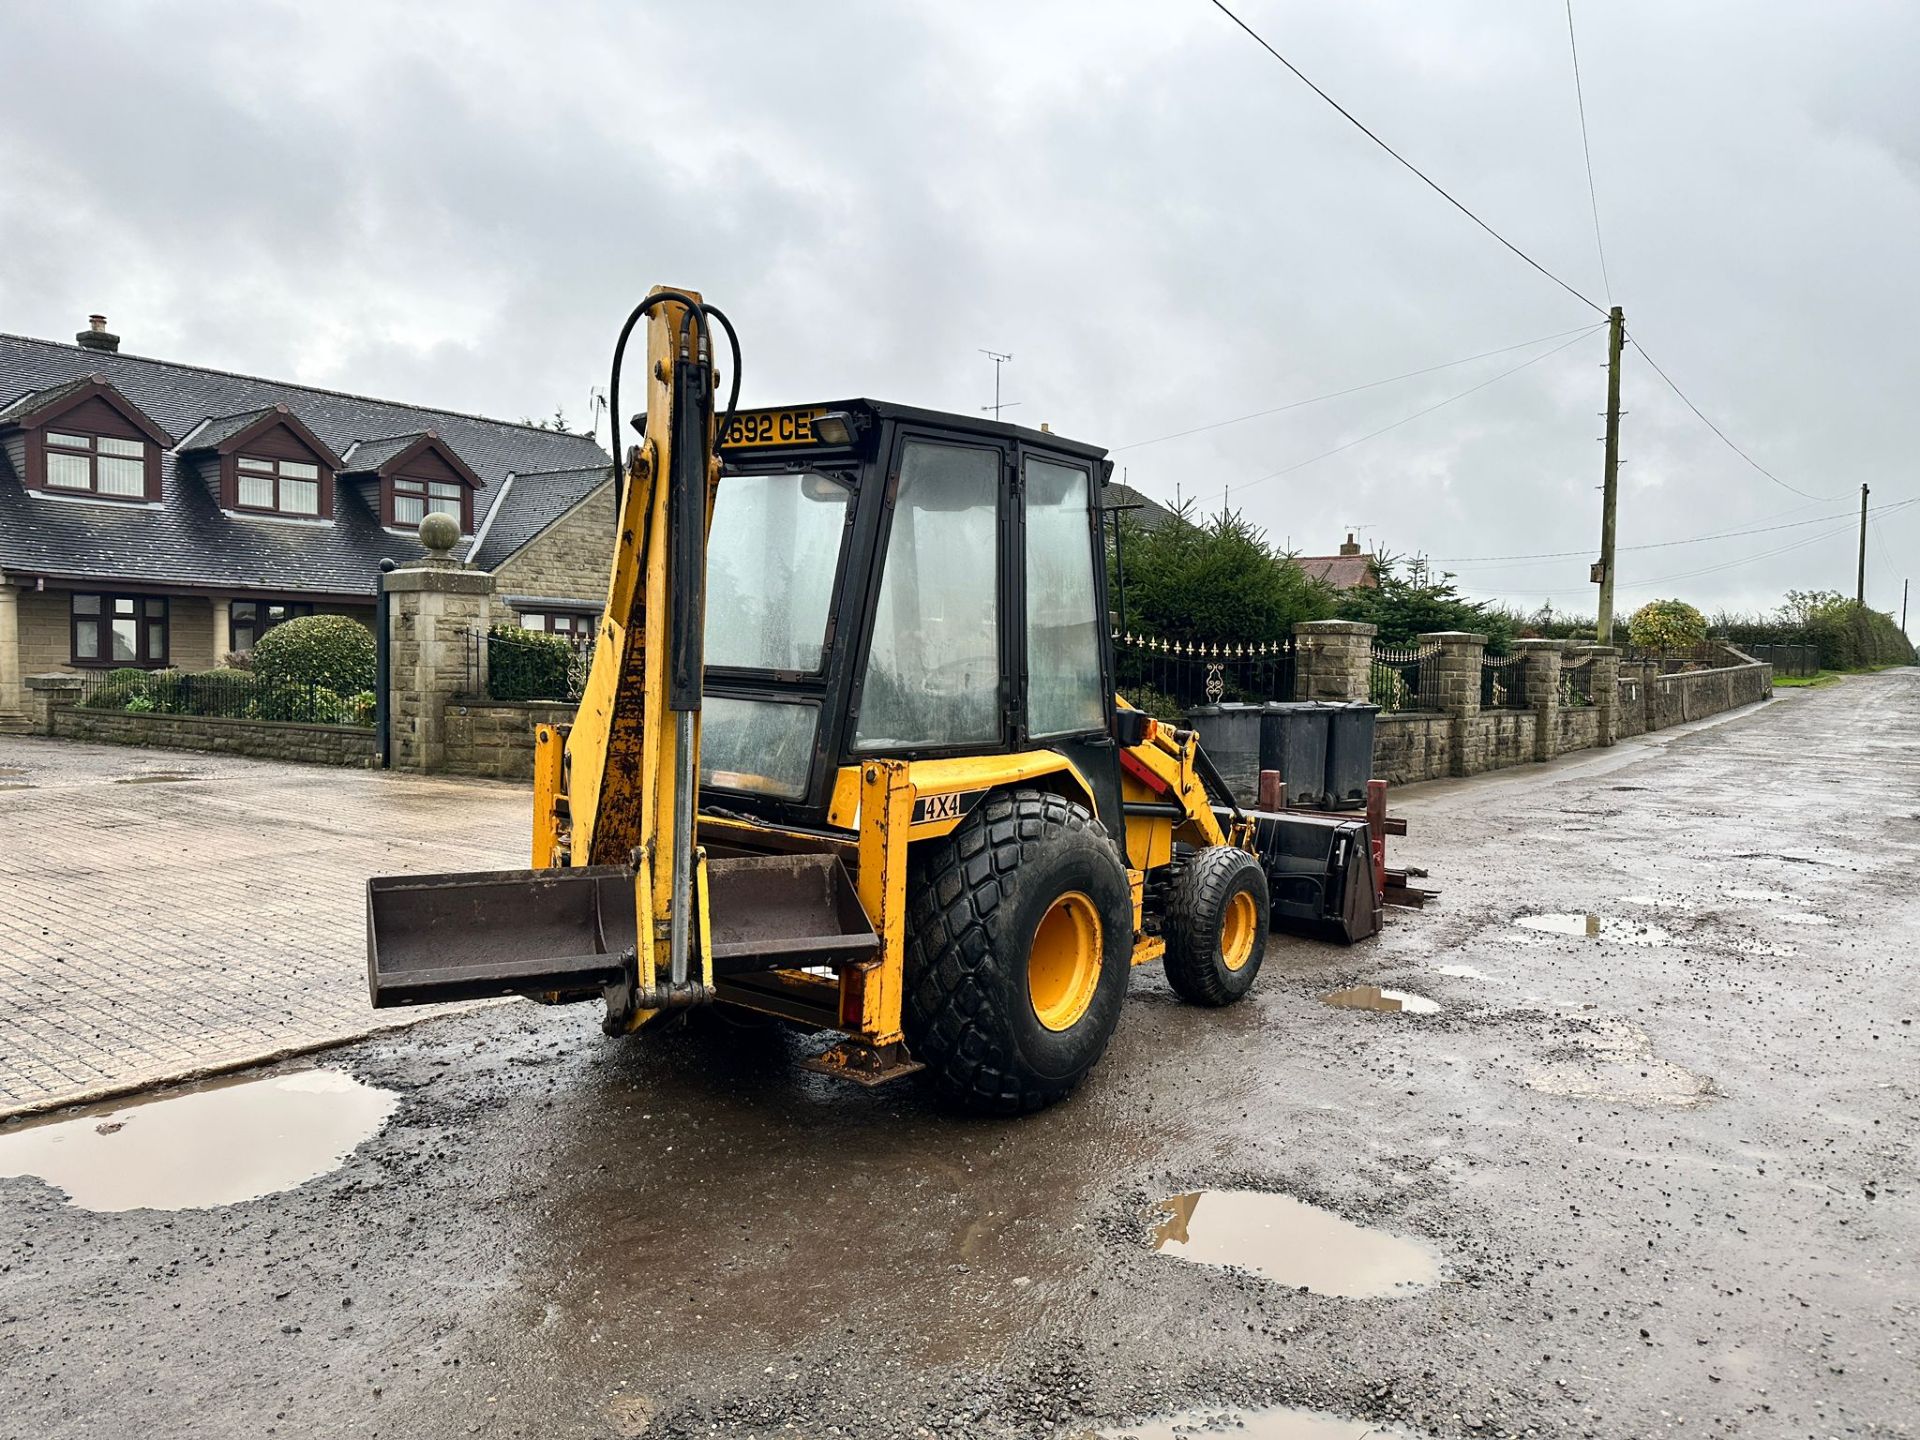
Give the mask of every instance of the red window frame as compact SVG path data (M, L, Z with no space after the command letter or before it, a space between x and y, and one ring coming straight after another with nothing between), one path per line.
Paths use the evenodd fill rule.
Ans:
M596 635L599 616L598 611L561 609L530 609L518 613L521 628L530 632L558 635L572 639L591 639ZM541 624L531 626L525 622L536 618Z
M252 513L273 514L299 519L326 519L326 467L317 460L308 460L243 454L234 456L234 508ZM282 501L282 483L289 481L314 485L314 507L311 511L286 509ZM269 481L273 488L273 504L265 506L250 504L241 499L242 485L249 479ZM311 475L284 474L281 467L290 464L310 468L315 472Z
M261 636L287 620L311 616L314 612L313 603L279 599L247 599L230 601L229 614L229 640L231 653L239 654L250 652ZM280 609L285 612L277 618L264 615L270 609ZM242 607L249 607L251 612L243 621L241 614ZM239 642L243 630L248 634L244 645Z
M148 500L148 470L152 463L151 442L141 438L104 434L96 431L60 428L55 420L42 431L42 486L50 494L85 495L107 500L141 503ZM101 491L99 487L99 463L102 458L137 461L140 466L140 481L137 493L121 494ZM56 455L86 459L88 468L88 484L85 488L56 484L52 478L52 457ZM99 442L103 440L140 447L138 455L100 455ZM83 448L58 442L57 437L72 437L90 442Z
M457 508L453 515L459 524L463 535L471 534L472 495L470 487L462 482L396 474L389 481L388 507L390 523L396 528L409 530L417 526L426 513L433 513L434 504L453 503ZM422 516L409 520L400 518L399 511L402 500L418 500L422 506ZM435 490L457 492L453 494L435 494Z

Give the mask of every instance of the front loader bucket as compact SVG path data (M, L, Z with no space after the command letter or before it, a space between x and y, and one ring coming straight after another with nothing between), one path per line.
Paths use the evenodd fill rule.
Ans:
M633 948L636 930L633 872L623 865L566 869L516 870L449 875L375 877L368 882L368 980L374 1008L542 992L596 991L623 978L623 953Z
M368 883L368 967L370 995L375 1008L521 994L592 994L623 980L635 941L635 872L624 866L374 878ZM830 853L711 859L707 864L714 976L830 964L868 958L880 945L840 859Z

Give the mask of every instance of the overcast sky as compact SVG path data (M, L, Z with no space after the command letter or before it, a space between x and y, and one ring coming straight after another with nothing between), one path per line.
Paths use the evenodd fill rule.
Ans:
M15 1L0 61L0 330L63 339L104 310L127 351L488 414L584 416L624 312L654 282L698 287L740 327L747 400L766 403L865 394L969 412L992 398L990 347L1007 352L1007 418L1107 445L1141 490L1231 503L1295 550L1324 554L1355 524L1379 547L1434 556L1473 594L1592 611L1586 564L1597 543L1605 333L1571 334L1600 317L1519 261L1353 130L1204 0L928 4L314 3ZM1852 588L1859 484L1881 505L1920 496L1912 426L1920 272L1920 5L1575 0L1610 292L1651 355L1734 440L1813 503L1743 465L1628 350L1619 542L1624 547L1814 520L1767 534L1621 553L1621 605L1675 593L1707 606L1768 607L1785 588ZM1243 0L1235 8L1307 74L1542 264L1604 305L1561 3ZM1868 553L1868 600L1893 610L1920 540L1919 505L1881 518ZM1135 443L1518 344L1475 362L1157 444ZM1519 562L1466 559L1554 551L1572 558Z

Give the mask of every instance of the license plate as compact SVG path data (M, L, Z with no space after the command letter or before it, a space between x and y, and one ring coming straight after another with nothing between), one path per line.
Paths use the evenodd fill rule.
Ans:
M811 424L824 411L816 408L740 412L725 427L719 442L721 446L734 449L775 448L816 443Z

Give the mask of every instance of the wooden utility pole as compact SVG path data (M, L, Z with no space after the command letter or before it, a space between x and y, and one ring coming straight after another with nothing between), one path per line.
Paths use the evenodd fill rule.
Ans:
M1909 581L1903 578L1902 606L1901 611L1901 629L1905 634L1907 623L1908 595Z
M1866 558L1869 486L1863 482L1861 486L1861 507L1856 594L1856 605L1864 607L1864 585Z
M1595 640L1602 645L1612 644L1614 602L1615 554L1621 374L1621 363L1624 335L1624 316L1622 307L1613 306L1609 317L1608 394L1604 459L1603 510L1600 559L1594 577L1600 585Z

